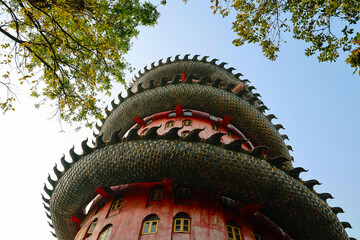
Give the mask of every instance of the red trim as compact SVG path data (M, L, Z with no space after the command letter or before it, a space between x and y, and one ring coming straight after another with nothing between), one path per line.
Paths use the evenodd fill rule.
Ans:
M268 152L269 151L265 150L262 152L262 156L265 157L267 156Z
M144 119L142 119L137 116L136 117L134 120L136 123L143 127L144 125L145 127L145 122L142 120Z
M230 122L232 118L226 115L225 114L224 120L223 118L220 124L220 126L224 127L225 129Z
M182 109L181 105L178 104L175 108L176 114L177 117L181 117L182 115Z
M96 190L97 193L101 195L104 199L109 200L111 199L111 197L106 191L106 190L101 187L98 187Z
M185 73L182 73L181 76L181 80L184 81L186 80L186 76Z
M71 222L73 222L80 225L82 221L82 220L74 216L71 216Z

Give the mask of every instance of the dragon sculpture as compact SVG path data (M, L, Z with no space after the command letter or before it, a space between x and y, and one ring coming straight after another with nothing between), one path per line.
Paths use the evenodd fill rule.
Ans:
M187 53L181 60L177 54L173 61L170 57L164 62L152 63L151 68L138 75L127 90L127 97L118 96L119 103L112 102L112 111L106 109L107 117L102 120L102 126L97 126L96 142L93 148L87 146L87 139L81 143L83 152L80 156L74 152L74 147L70 151L72 162L61 159L64 170L60 171L55 164L54 170L57 180L53 180L49 174L48 181L52 188L43 187L49 198L43 197L44 204L50 225L55 231L54 236L61 240L73 239L78 230L78 225L70 221L71 216L81 216L86 205L97 195L96 190L99 186L112 186L130 183L162 181L161 179L168 178L175 182L187 184L188 186L222 194L246 203L262 204L260 211L286 231L293 239L304 240L346 240L350 239L344 229L351 226L346 222L340 222L336 215L344 211L340 207L329 207L326 200L333 197L328 193L318 193L312 188L320 183L316 180L303 181L298 175L306 170L300 167L293 168L290 153L291 147L284 142L288 137L279 133L282 124L272 124L273 114L263 115L267 108L259 98L260 94L252 92L256 88L249 85L249 80L239 78L243 75L233 73L234 68L225 68L225 63L216 64L217 58L210 61L195 54L191 59ZM247 139L238 139L226 144L220 141L223 134L217 133L206 139L202 139L199 135L202 129L195 129L186 136L178 136L179 128L174 128L165 134L159 135L155 126L144 135L139 135L134 120L136 118L144 118L153 114L174 109L178 105L184 108L206 112L218 117L231 116L231 123L245 135ZM248 150L242 149L241 144L250 139L254 147Z

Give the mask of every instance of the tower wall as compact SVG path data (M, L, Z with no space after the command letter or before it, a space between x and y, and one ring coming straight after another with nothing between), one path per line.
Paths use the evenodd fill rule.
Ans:
M241 239L246 240L256 240L254 233L258 232L263 234L265 240L287 240L291 238L272 222L261 214L249 217L248 205L242 203L222 196L217 194L197 189L190 189L190 197L186 199L178 199L177 194L177 189L187 186L179 186L166 179L165 181L156 183L140 183L117 186L112 188L112 192L113 198L109 200L103 199L100 195L95 198L81 225L75 240L98 240L102 230L110 224L113 226L109 239L114 240L127 240L131 239L152 240L158 239L187 240L193 239L202 240L212 239L221 240L229 240L226 226L227 221L234 221L238 226L241 233ZM188 233L178 233L174 232L174 220L179 213L184 213L188 214L190 221L190 228ZM159 217L159 221L156 233L150 234L142 234L145 218L151 215L155 215ZM162 198L154 201L149 200L152 189L157 186L161 186L163 190ZM119 199L123 199L120 208L116 210L111 210L114 202ZM97 220L97 224L92 234L86 237L93 220Z

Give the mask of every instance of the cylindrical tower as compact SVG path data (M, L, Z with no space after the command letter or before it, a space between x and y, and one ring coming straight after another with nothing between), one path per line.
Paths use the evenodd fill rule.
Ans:
M287 240L292 239L274 223L258 211L260 205L245 204L230 198L206 191L189 187L185 185L175 184L167 178L161 182L141 183L122 185L111 188L110 199L105 195L100 195L95 198L80 225L80 229L74 240L91 239L177 239L181 240L200 239L215 239L219 240L234 239L250 239Z
M119 94L119 103L112 102L112 111L106 109L107 116L98 127L94 148L89 147L86 141L82 142L83 154L79 155L70 149L71 162L61 159L65 171L54 170L57 180L48 178L51 189L45 185L44 189L50 198L43 197L48 216L55 231L54 236L61 240L110 240L159 239L188 240L192 239L277 240L342 240L349 239L344 229L350 224L340 222L335 215L343 209L329 207L325 200L332 196L327 193L318 194L312 187L320 183L316 180L303 181L298 175L305 169L292 167L291 147L285 144L286 135L278 133L282 125L271 122L275 116L271 114L265 115L267 108L259 98L260 94L252 92L256 88L249 85L249 81L241 78L241 74L233 74L233 68L224 68L225 63L216 64L217 60L207 61L207 56L199 60L197 55L190 59L186 54L182 60L177 55L174 60L160 61L156 67L154 63L139 74L128 89L126 99Z

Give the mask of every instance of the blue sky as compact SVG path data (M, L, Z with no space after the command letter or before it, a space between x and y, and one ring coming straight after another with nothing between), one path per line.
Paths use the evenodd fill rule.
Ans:
M360 211L356 200L360 197L359 183L360 177L358 171L360 167L360 129L359 125L360 111L360 77L352 74L352 69L344 62L346 55L342 54L336 63L319 63L316 57L305 57L304 52L305 43L287 38L287 44L282 45L278 60L271 62L263 56L260 48L255 45L233 46L231 42L235 35L231 29L231 16L225 19L212 15L208 3L192 0L186 5L179 0L169 2L167 6L158 6L161 13L158 25L153 28L142 28L138 39L134 39L133 50L127 55L127 59L137 71L127 74L128 82L136 72L154 61L179 54L183 55L187 53L216 58L228 63L228 67L234 67L246 77L262 96L262 101L270 110L266 112L274 114L279 118L274 123L280 123L286 128L280 132L286 134L291 138L287 143L293 147L294 167L300 166L310 171L302 175L303 180L316 179L323 184L315 187L316 192L330 192L336 198L328 201L329 205L342 207L346 213L338 215L341 221L348 221L354 228L347 231L349 236L360 239ZM72 127L65 124L60 125L56 118L49 119L53 110L47 107L40 110L33 109L33 100L28 97L26 91L19 91L19 101L16 111L0 116L0 146L2 164L0 178L2 193L0 203L5 214L7 232L3 233L4 238L48 240L52 238L42 204L40 194L48 173L52 171L55 162L74 145L77 152L81 152L80 144L86 137L92 138L92 131L84 129L75 134ZM113 90L113 97L105 99L109 103L123 88L116 85ZM20 232L16 223L21 216L24 227ZM58 133L62 127L66 133Z

